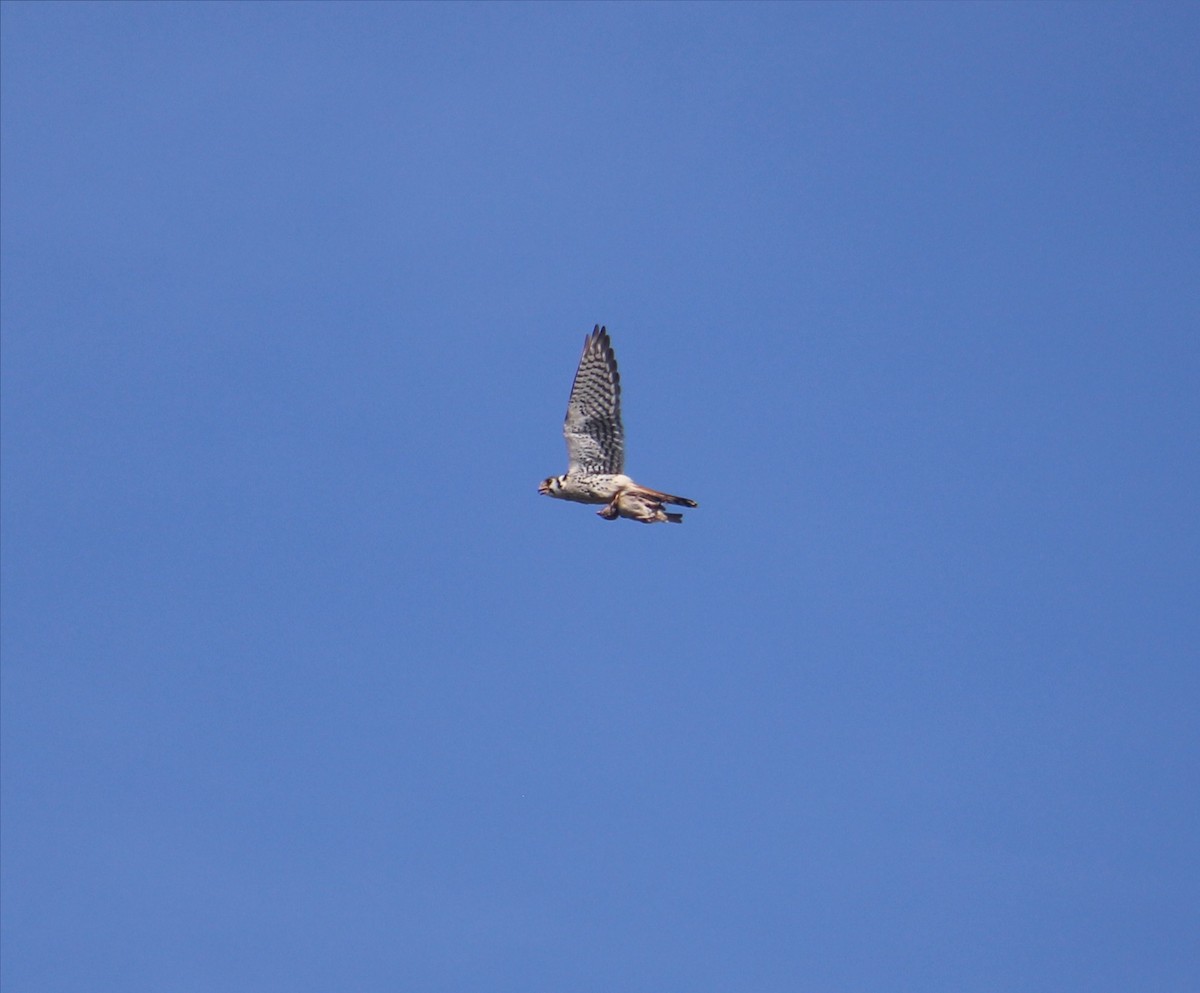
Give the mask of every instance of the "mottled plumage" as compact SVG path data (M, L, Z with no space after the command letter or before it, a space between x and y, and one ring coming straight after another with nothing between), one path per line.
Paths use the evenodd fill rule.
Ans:
M568 474L619 474L623 471L624 455L624 433L620 410L620 379L610 340L605 329L598 326L585 340L585 345L573 382L564 424L564 433L568 451Z
M620 379L614 354L606 329L597 325L587 338L573 383L563 428L568 452L568 472L562 476L546 478L538 487L540 494L577 502L607 505L597 514L608 520L624 517L644 523L668 522L681 524L683 515L664 511L665 504L696 507L695 501L643 487L624 474L624 433L620 410Z

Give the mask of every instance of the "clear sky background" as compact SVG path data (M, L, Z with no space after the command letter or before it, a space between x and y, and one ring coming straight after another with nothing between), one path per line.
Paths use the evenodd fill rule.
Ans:
M4 4L2 12L3 488L3 984L10 993L393 991L737 993L1195 991L1200 973L1200 540L1200 6L1180 5ZM646 527L538 496L537 481L566 468L560 421L585 332L607 323L623 373L630 472L700 502L682 526Z

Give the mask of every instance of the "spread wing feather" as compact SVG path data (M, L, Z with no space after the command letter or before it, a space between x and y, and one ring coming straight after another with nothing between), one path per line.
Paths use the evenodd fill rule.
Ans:
M583 352L573 383L564 424L564 433L568 452L570 473L605 474L620 474L624 469L624 435L620 411L620 382L615 358L606 329L597 325L586 339Z

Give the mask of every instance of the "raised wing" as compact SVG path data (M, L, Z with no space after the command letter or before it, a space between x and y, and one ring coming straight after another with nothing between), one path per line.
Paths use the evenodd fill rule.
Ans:
M620 474L624 469L624 435L620 411L620 382L615 358L606 329L597 325L586 339L583 352L573 383L564 424L564 433L568 452L570 473L581 472L591 474Z

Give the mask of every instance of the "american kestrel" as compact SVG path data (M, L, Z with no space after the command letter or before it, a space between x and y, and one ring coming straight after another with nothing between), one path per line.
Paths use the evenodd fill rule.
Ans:
M624 434L620 411L620 381L614 354L606 329L597 325L586 339L571 391L563 429L569 457L568 472L563 475L544 479L537 488L540 494L576 502L606 505L597 514L608 521L622 517L648 524L659 522L682 523L683 514L665 512L664 505L698 507L696 501L643 487L622 472L624 460Z

